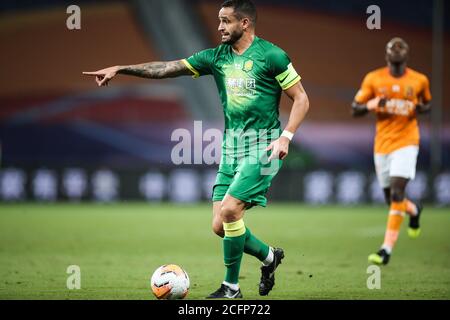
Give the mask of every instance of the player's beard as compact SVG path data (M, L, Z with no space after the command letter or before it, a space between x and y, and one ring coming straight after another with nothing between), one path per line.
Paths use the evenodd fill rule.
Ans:
M225 44L233 45L235 43L243 36L243 30L234 30L234 31L230 33L229 40L223 41L221 41Z

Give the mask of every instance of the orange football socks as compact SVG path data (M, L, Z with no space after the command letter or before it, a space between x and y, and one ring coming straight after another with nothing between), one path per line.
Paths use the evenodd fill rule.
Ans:
M402 221L403 221L405 214L407 210L407 200L399 202L391 202L391 203L384 242L382 248L386 250L390 254L398 238L399 233Z

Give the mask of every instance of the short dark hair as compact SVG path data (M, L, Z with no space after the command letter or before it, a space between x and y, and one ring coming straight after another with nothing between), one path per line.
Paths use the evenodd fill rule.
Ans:
M255 25L257 20L257 11L255 6L251 0L227 0L222 4L222 8L228 7L232 7L238 19L241 19L245 17L249 18L253 25Z

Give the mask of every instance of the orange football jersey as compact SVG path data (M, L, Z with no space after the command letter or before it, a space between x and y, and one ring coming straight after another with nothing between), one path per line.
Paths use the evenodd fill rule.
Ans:
M425 103L431 100L431 95L428 78L424 75L418 72L408 68L403 76L396 78L391 75L388 67L384 67L371 72L366 75L363 81L361 88L355 96L355 101L361 104L366 103L371 99L378 96L388 98L385 107L377 107L376 112L377 122L374 149L374 153L387 154L396 150L409 145L419 145L420 136L416 116L416 106L420 101Z

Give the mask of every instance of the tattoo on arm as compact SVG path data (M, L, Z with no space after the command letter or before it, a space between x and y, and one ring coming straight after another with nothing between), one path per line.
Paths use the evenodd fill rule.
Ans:
M121 68L118 73L121 74L129 75L146 78L154 79L158 79L171 78L180 76L185 75L192 75L192 73L183 62L182 60L175 60L177 61L157 62L152 62L135 65L126 66Z

